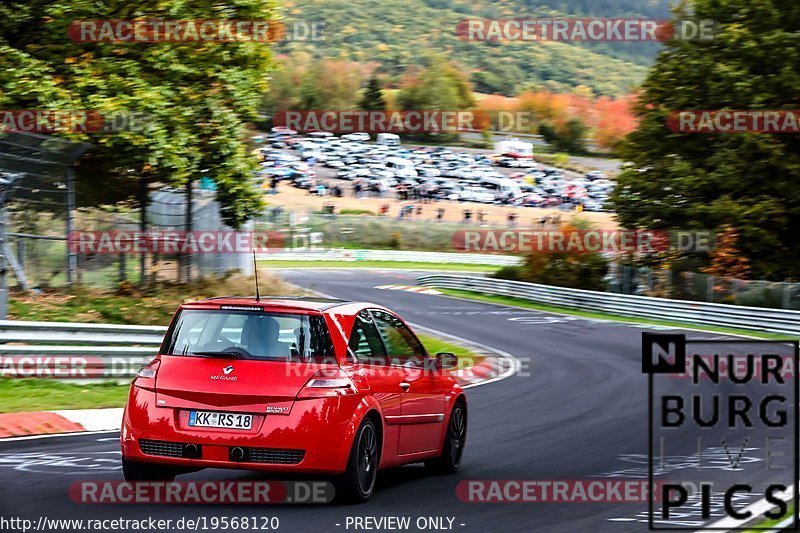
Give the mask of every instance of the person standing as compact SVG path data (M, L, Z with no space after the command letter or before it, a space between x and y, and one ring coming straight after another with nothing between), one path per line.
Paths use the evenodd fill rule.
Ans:
M514 211L510 211L507 216L508 226L512 228L516 226L517 213Z

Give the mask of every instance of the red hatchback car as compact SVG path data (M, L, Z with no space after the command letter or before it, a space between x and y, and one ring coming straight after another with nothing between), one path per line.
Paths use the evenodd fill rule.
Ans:
M178 474L207 467L321 474L335 476L338 500L365 502L373 492L377 470L423 461L432 471L455 473L460 465L467 429L466 395L447 370L455 365L454 354L442 353L431 357L406 323L392 311L377 305L313 298L220 298L181 305L171 323L157 357L139 372L132 384L123 419L121 438L123 470L126 481L171 480Z

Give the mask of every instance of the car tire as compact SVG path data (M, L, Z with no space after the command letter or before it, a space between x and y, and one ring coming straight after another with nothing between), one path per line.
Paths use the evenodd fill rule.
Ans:
M431 460L425 462L426 469L433 474L453 474L457 473L460 467L466 438L467 422L467 414L466 407L462 402L458 402L453 408L444 441L441 454L438 458Z
M349 457L346 472L335 482L336 492L336 502L346 504L357 504L366 502L371 496L374 490L377 476L377 472L380 459L380 448L377 427L371 418L365 418L360 425L353 442Z
M125 480L129 482L140 481L174 481L176 475L176 471L166 466L149 463L145 463L128 460L124 458L122 460L123 473Z

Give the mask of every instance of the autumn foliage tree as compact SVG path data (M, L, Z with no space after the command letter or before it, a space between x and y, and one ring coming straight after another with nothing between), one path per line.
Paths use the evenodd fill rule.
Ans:
M738 231L730 225L725 225L716 241L714 248L710 253L710 264L702 270L704 273L720 277L726 277L740 279L747 279L750 275L750 262L747 258L743 256L741 251L737 245L739 237Z

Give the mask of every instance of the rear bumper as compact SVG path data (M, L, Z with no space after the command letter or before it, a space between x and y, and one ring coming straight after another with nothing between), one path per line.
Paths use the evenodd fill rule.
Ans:
M358 395L295 401L289 415L255 415L252 432L210 428L197 429L188 427L185 423L187 413L185 409L156 406L154 392L133 386L123 417L121 432L122 455L125 459L184 467L189 469L218 468L307 473L336 474L344 472L355 431L365 410L364 403ZM194 444L200 449L194 458L168 456L177 445ZM251 461L247 456L241 461L231 460L230 450L237 447L244 448L247 453L252 449L265 450L251 454L262 462ZM144 447L149 453L143 452L141 440L157 442L158 454L153 453L153 444L145 443ZM235 408L220 408L219 411L236 411Z

